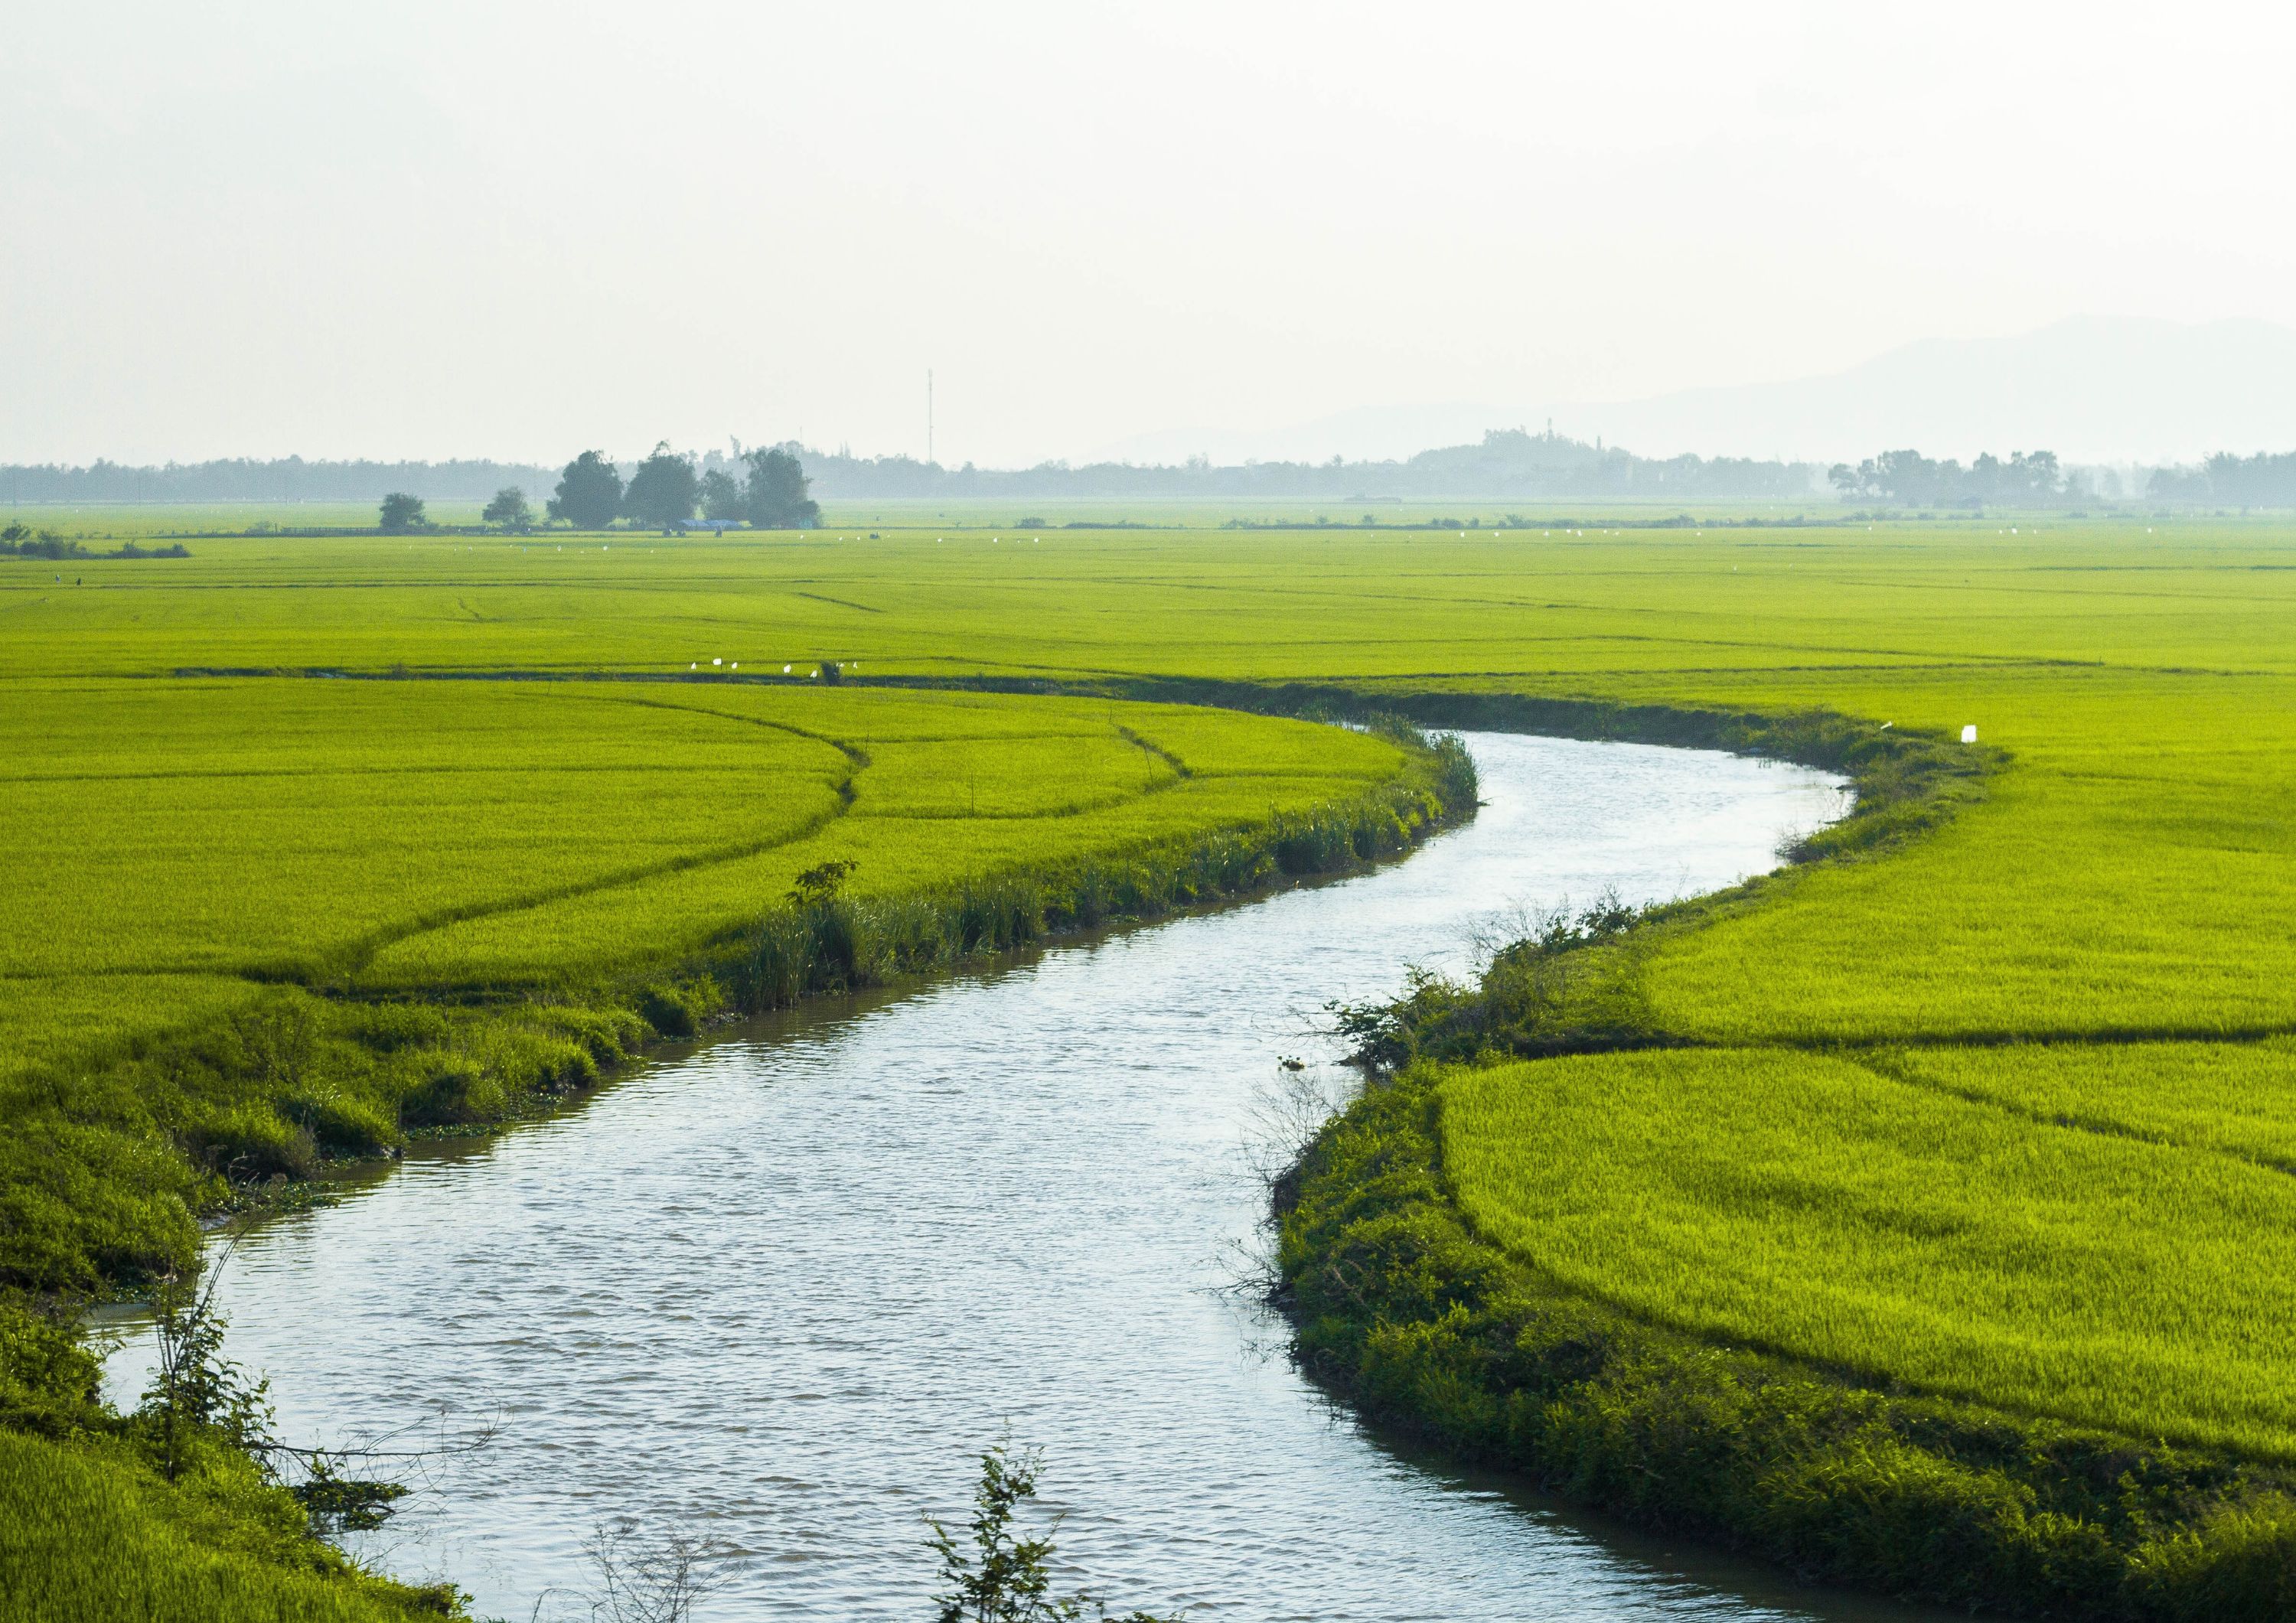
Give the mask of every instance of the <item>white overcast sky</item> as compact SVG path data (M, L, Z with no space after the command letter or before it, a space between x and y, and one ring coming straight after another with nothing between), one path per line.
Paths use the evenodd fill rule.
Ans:
M997 464L1086 453L1130 435L1185 425L1277 426L1372 404L1604 399L1832 370L1915 337L2017 332L2076 312L2296 322L2296 106L2286 7L1974 5L938 4L85 4L0 14L0 461L253 455L537 457L780 439L922 454L925 371L937 373L940 459Z

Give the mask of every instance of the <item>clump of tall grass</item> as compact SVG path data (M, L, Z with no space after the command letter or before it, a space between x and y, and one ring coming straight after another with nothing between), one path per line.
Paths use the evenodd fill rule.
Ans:
M0 1135L0 1181L7 1219L0 1222L0 1288L90 1292L140 1284L192 1266L200 1234L192 1213L223 1209L266 1182L308 1180L326 1160L381 1153L414 1133L463 1131L530 1113L594 1081L655 1032L625 999L601 990L582 1000L526 1000L494 1006L355 1003L284 987L269 988L254 1005L203 1023L168 1042L144 1043L64 1086L34 1073L8 1094L9 1132ZM713 1009L714 988L681 981L693 1008Z
M0 1292L0 1597L11 1623L86 1623L86 1619L197 1618L221 1623L400 1623L451 1613L455 1599L448 1587L414 1588L368 1574L311 1535L312 1513L239 1437L259 1409L262 1394L219 1364L209 1343L181 1368L167 1405L122 1416L100 1401L100 1367L62 1313L15 1293Z
M1326 1005L1337 1032L1351 1044L1357 1062L1390 1069L1421 1059L1469 1060L1498 1054L1546 1054L1606 1049L1656 1041L1656 1027L1641 979L1641 945L1631 934L1646 914L1609 895L1580 911L1565 907L1483 927L1488 948L1484 967L1472 981L1415 968L1406 970L1405 990L1394 999Z
M888 898L849 898L840 884L792 894L717 950L708 962L737 1005L753 1012L784 1006L817 993L857 990L1029 945L1061 931L1158 918L1178 909L1247 895L1286 881L1345 872L1400 853L1431 829L1473 807L1473 765L1456 738L1419 742L1432 764L1423 782L1311 811L1276 814L1255 826L1218 831L1122 857L1086 859L1050 868L987 874L922 894Z

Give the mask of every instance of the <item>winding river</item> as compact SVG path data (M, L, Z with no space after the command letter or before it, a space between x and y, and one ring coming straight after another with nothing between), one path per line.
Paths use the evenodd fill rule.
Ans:
M1690 895L1770 867L1780 839L1839 815L1836 783L1817 773L1708 752L1486 734L1471 737L1488 802L1477 820L1382 872L1056 948L898 996L820 1004L654 1060L566 1114L485 1143L426 1147L336 1206L273 1223L242 1245L222 1283L235 1357L271 1375L283 1434L302 1440L499 1413L491 1447L423 1468L406 1509L362 1552L406 1578L449 1577L474 1592L480 1616L547 1617L589 1582L582 1544L609 1517L727 1540L745 1559L701 1617L847 1619L929 1617L935 1576L920 1518L965 1512L979 1450L1003 1433L1046 1449L1045 1503L1064 1512L1060 1564L1115 1603L1218 1619L1904 1617L1652 1542L1406 1456L1322 1400L1284 1358L1283 1329L1234 1289L1266 1209L1253 1150L1282 1078L1341 1090L1332 1043L1311 1030L1322 1002L1392 991L1406 963L1461 965L1474 922L1512 905ZM112 1360L116 1385L134 1389L149 1348L133 1340Z

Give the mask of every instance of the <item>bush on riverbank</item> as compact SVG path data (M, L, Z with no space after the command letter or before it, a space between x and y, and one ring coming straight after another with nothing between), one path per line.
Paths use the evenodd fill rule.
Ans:
M1093 858L1043 871L1010 871L911 898L848 899L838 896L775 909L708 964L741 1008L753 1012L787 1005L808 995L862 989L948 969L970 959L1023 947L1061 932L1160 918L1185 908L1251 895L1291 880L1341 873L1402 853L1428 833L1473 809L1476 783L1472 762L1456 739L1445 736L1414 743L1423 758L1406 783L1313 811L1275 815L1259 826L1221 832L1118 860Z
M1472 982L1414 971L1396 999L1332 1007L1339 1029L1365 1062L1391 1069L1421 1058L1464 1061L1504 1054L1542 1056L1658 1045L1682 1040L1652 1007L1643 973L1650 956L1669 937L1686 932L1759 898L1767 881L1759 878L1722 892L1644 909L1625 909L1614 900L1540 922L1492 954ZM1849 778L1853 800L1848 816L1821 830L1797 837L1781 855L1795 864L1868 857L1934 828L1981 796L1997 757L1913 733L1888 730L1818 711L1776 717L1687 715L1662 709L1530 700L1505 695L1440 695L1396 701L1412 712L1458 717L1461 726L1516 722L1596 734L1655 734L1662 742L1724 747L1841 772Z

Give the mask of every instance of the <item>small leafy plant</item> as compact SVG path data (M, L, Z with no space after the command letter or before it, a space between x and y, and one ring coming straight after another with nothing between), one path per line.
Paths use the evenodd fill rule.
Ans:
M1053 1595L1049 1562L1054 1549L1050 1529L1037 1537L1021 1537L1013 1527L1018 1511L1035 1496L1041 1466L1040 1449L1014 1450L1002 1440L981 1455L981 1477L970 1524L970 1549L937 1520L926 1518L934 1534L928 1545L940 1558L945 1591L936 1597L938 1623L1074 1623L1088 1615L1102 1620L1110 1617L1105 1605L1086 1591L1062 1598ZM1177 1623L1137 1611L1125 1615L1118 1623Z

